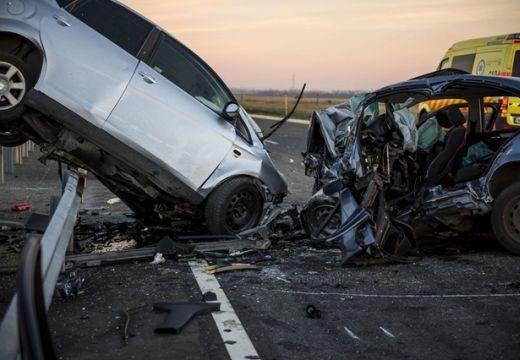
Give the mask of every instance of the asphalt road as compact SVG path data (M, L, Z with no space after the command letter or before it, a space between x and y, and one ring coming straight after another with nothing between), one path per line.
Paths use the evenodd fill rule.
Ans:
M491 235L472 235L439 243L414 263L343 268L338 263L339 252L335 249L316 249L304 240L296 242L279 242L261 255L271 257L258 264L261 270L224 273L217 277L262 359L519 359L520 350L520 258L505 252ZM50 326L59 357L63 359L229 359L211 315L199 315L177 335L156 335L152 329L164 320L164 315L151 312L152 303L163 301L201 300L201 293L187 264L169 260L161 265L151 265L148 261L85 269L87 281L85 291L75 298L66 299L54 298L49 315ZM305 150L306 125L289 123L267 143L274 161L287 176L291 192L286 202L303 203L311 192L312 179L304 177L300 153ZM90 209L91 219L98 222L128 221L124 214L129 211L121 204L108 206L105 201L113 196L94 179L89 179L82 208ZM9 205L27 192L20 187L32 188L35 210L46 211L48 188L54 189L57 176L53 170L37 185L18 181L11 189L1 188L6 200L0 210L6 215L9 211ZM311 303L321 310L321 318L313 319L306 316L305 309ZM128 345L123 344L122 336L126 321L125 311L130 314ZM2 276L0 290L13 287L13 278ZM259 120L259 125L264 129L274 123L269 120ZM35 176L43 173L44 165L34 165ZM250 262L254 258L245 256L235 261ZM4 306L8 299L3 295L0 299Z

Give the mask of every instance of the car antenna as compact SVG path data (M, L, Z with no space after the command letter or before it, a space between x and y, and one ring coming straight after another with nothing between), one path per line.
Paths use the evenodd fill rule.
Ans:
M293 114L295 111L302 97L306 87L306 83L305 82L300 92L296 102L290 112L282 119L278 121L274 124L270 126L270 131L259 140L263 141L267 139L273 135Z

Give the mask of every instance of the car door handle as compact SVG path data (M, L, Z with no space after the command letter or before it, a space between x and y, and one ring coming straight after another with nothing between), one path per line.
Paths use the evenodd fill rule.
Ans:
M146 73L142 71L140 71L138 72L141 77L142 77L144 81L150 84L156 84L157 82L154 77L149 74Z
M72 26L70 24L65 17L58 15L54 15L53 17L59 25L63 26L64 27L68 27Z

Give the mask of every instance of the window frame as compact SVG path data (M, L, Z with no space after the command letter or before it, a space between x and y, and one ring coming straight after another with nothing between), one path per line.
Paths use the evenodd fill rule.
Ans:
M514 77L520 77L520 49L517 49L514 53L513 58L513 62L511 72L511 76Z
M204 68L208 73L218 84L228 97L231 102L238 103L234 95L220 77L203 59L181 42L165 31L158 30L159 32L153 42L153 48L149 51L148 55L141 59L145 63L152 68L151 60L155 55L163 39L170 39ZM222 112L218 112L197 100L202 106L215 113L221 118L229 122L236 130L237 134L250 144L252 144L252 137L249 129L241 115L235 120L240 122L240 126L231 121L224 119ZM191 97L196 100L193 96L180 87L179 88ZM174 82L166 78L171 83L177 86ZM241 131L241 128L245 130L246 134Z
M157 29L156 25L139 14L133 11L129 8L118 2L110 0L102 0L115 6L119 9L140 19L145 23L149 25L150 29L141 42L138 47L135 53L130 52L114 41L101 32L95 29L81 19L75 16L68 7L73 5L81 8L84 4L94 0L73 0L67 1L67 4L61 5L59 0L56 0L56 3L64 10L69 14L86 26L98 34L102 36L113 44L132 56L139 59L139 57L142 53L145 48L147 43Z

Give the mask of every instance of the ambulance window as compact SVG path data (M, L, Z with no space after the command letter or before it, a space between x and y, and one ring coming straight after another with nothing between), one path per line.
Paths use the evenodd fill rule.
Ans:
M449 58L444 58L446 59L443 59L440 63L438 67L438 70L440 70L444 69L448 67Z
M456 56L453 59L452 66L450 67L466 71L470 73L472 72L474 60L475 58L475 54L470 54L466 55Z
M516 77L520 77L520 50L517 50L515 54L515 57L513 65L512 76Z

